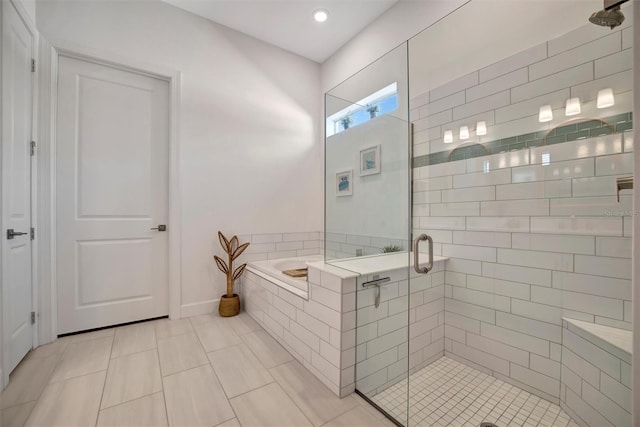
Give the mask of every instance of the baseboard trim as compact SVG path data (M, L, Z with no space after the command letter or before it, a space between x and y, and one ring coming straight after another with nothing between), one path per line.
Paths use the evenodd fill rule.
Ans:
M217 309L219 302L219 298L216 299L203 301L194 303L184 304L181 307L181 318L196 316L204 314L213 313L217 313Z

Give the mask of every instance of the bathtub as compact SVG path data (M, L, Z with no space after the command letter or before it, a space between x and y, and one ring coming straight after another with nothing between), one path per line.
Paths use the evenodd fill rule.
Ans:
M307 278L293 278L282 273L283 270L306 268L309 262L321 261L325 258L321 255L311 255L307 256L287 258L250 262L247 265L247 270L294 294L306 299L308 299L308 285Z

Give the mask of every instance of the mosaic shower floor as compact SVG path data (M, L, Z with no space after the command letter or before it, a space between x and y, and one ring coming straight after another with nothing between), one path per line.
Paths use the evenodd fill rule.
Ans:
M449 426L456 427L479 426L483 422L491 422L499 427L514 426L526 426L579 427L568 414L557 405L521 389L447 357L442 357L435 362L410 376L411 397L409 407L409 426ZM406 414L407 382L405 380L372 397L373 401L406 426Z

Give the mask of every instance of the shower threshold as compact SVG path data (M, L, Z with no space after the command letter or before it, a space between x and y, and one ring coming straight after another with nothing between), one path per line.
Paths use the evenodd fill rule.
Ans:
M412 427L421 426L445 426L458 427L479 426L483 423L492 423L499 427L528 426L579 427L568 414L557 405L519 388L445 356L409 376L410 391L409 418L407 425L407 383L406 379L369 398L373 402L402 424Z

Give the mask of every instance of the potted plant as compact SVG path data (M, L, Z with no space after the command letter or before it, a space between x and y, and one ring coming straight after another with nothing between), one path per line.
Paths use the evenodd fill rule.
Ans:
M223 317L229 317L237 315L240 310L240 305L239 296L233 292L235 282L243 273L246 267L246 263L241 265L234 270L233 267L233 261L239 257L246 249L250 243L245 243L240 245L238 239L235 235L229 240L218 230L218 235L221 246L228 256L228 263L216 255L213 256L218 268L226 275L226 285L227 293L221 296L219 304L219 314Z
M353 119L348 115L340 119L340 121L342 125L345 130L349 128L350 124L353 123Z
M369 105L368 103L367 108L367 112L369 112L370 116L371 119L375 118L379 110L379 106L377 105Z

